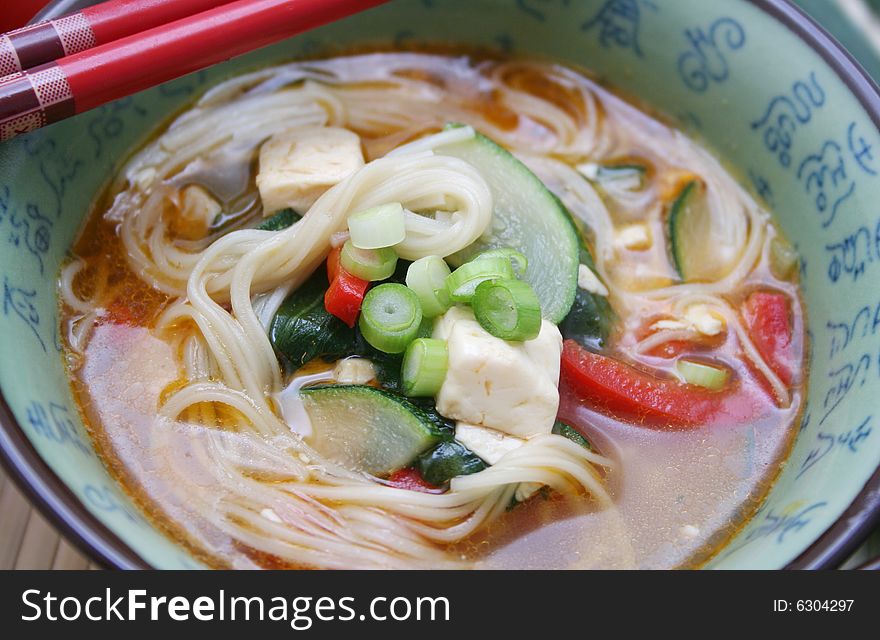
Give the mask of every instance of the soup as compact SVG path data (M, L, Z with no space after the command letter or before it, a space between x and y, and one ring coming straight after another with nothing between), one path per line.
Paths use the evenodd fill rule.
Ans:
M798 259L765 210L709 151L683 133L572 68L543 61L394 51L293 63L234 78L213 88L131 156L95 206L60 277L59 294L70 381L95 444L109 469L155 523L210 566L244 568L646 568L697 567L712 557L758 507L784 461L797 426L804 385L804 315L798 289Z

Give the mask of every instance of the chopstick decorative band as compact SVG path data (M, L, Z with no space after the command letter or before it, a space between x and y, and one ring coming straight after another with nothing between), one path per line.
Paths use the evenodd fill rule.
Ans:
M0 78L0 142L71 116L76 112L73 93L64 73L55 63L49 63L40 67L35 68L26 73L19 72Z
M96 42L95 35L87 19L78 13L58 19L27 26L0 36L0 76L5 76L67 55L71 55L95 46Z
M0 141L4 140L99 106L313 28L384 3L390 0L236 0L227 4L61 58L56 61L0 78Z
M0 77L31 68L67 56L75 54L128 35L186 17L227 3L232 0L111 0L63 17L31 25L0 35Z

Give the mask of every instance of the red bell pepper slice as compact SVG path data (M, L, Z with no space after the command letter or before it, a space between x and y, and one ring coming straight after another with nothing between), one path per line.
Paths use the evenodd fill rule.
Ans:
M418 469L412 467L408 467L395 472L386 480L392 487L428 493L435 493L440 491L440 488L425 481Z
M750 294L743 307L743 314L749 334L759 353L769 366L785 385L791 384L795 367L792 340L792 325L789 298L784 293L760 291Z
M328 279L328 282L331 283L335 280L341 266L341 247L336 247L331 249L330 253L328 255L326 263Z
M730 407L726 406L725 400L728 394L721 392L713 392L671 379L661 378L610 357L588 351L572 340L565 340L561 363L561 377L564 384L578 397L596 409L614 415L621 415L647 425L670 428L699 426L706 424L721 413L730 414Z
M327 260L328 277L331 283L325 294L325 310L335 316L353 328L357 320L369 282L356 277L344 270L339 263L341 250L339 248L332 250Z

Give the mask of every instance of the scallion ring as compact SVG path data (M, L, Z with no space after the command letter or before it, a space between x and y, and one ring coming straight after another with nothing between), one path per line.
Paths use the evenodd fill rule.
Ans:
M387 353L402 353L418 334L423 316L418 297L412 290L402 284L386 283L370 289L363 300L359 322L361 332L368 343L380 351Z
M511 248L498 248L486 250L477 255L473 260L479 260L487 258L506 258L510 260L514 268L515 272L517 278L523 278L526 272L528 265L528 258L521 252Z
M461 266L450 274L446 280L446 286L452 301L469 303L472 298L477 287L486 280L501 279L513 279L514 275L510 259L506 257L488 257L468 262Z
M362 249L376 249L394 246L404 240L406 236L404 211L401 203L388 203L349 215L348 224L351 240L355 247Z
M726 384L730 375L729 371L725 368L717 367L707 364L695 361L684 359L679 359L676 363L676 370L683 381L689 384L700 386L715 391L722 389Z
M402 388L405 395L412 397L428 397L435 396L444 382L448 366L447 341L428 338L419 338L410 343L405 352L401 370Z
M406 277L406 285L415 292L420 301L424 317L433 318L447 311L451 304L450 296L446 288L446 280L450 273L450 269L444 260L438 256L426 256L415 261L409 266Z
M344 270L363 280L372 281L384 280L394 273L397 263L398 257L395 251L389 247L374 249L362 249L355 247L351 240L347 240L343 246L340 257L340 264Z
M496 279L482 282L476 289L472 303L474 313L480 325L489 333L504 340L517 341L525 341L535 338L540 333L542 318L539 300L530 285L525 282L513 279Z

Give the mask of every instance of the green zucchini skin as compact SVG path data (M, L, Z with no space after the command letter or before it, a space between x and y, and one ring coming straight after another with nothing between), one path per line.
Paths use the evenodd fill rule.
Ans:
M486 463L462 444L454 440L447 440L419 456L416 466L425 480L431 484L438 485L443 485L455 477L464 476L479 472L487 468Z
M574 301L569 312L558 326L564 339L571 339L587 349L598 351L604 348L617 320L617 316L606 297L591 293L577 286ZM579 247L578 262L585 265L596 273L595 262L586 240L584 231L560 200L559 205L564 209L573 228L577 234Z
M301 216L292 209L288 208L277 212L257 225L256 229L270 231L279 231L289 227L300 220Z
M560 435L591 451L595 450L592 445L586 437L569 425L559 420L557 420L554 425L552 431L553 434Z
M669 246L673 264L681 279L687 279L684 263L684 253L685 247L682 246L682 236L680 227L684 221L684 215L688 200L695 191L697 183L693 181L687 184L673 204L670 210L668 221L669 233Z
M572 305L577 287L578 255L578 241L566 210L534 173L508 151L482 134L477 133L473 139L441 147L436 152L462 159L476 167L489 185L495 203L492 226L473 244L448 258L453 265L459 266L485 250L510 247L522 252L528 258L529 264L524 280L528 282L538 295L544 317L557 325L566 316ZM462 125L450 124L448 128Z
M558 326L564 339L571 339L586 348L595 351L603 349L606 345L616 319L616 315L608 301L604 296L597 295L578 287L573 305L570 312ZM585 245L581 251L581 263L593 268L592 258Z
M709 206L705 184L698 180L691 180L683 189L671 206L667 218L668 244L671 262L683 282L714 281L724 277L731 269L730 255L725 256L725 247L718 245L726 240L713 225L718 221Z
M366 385L322 385L304 388L300 392L312 422L313 433L305 440L320 453L352 470L383 477L410 465L423 453L441 440L441 435L427 415L417 407L403 398L387 391Z
M437 411L434 398L407 398L409 403L416 406L432 424L441 441L433 448L420 455L415 465L427 482L438 486L443 485L454 477L472 474L483 470L487 467L486 463L462 444L454 439L455 422L442 415ZM401 384L401 373L402 357L377 352L373 355L365 354L373 362L378 380L384 389L396 394L402 393Z

